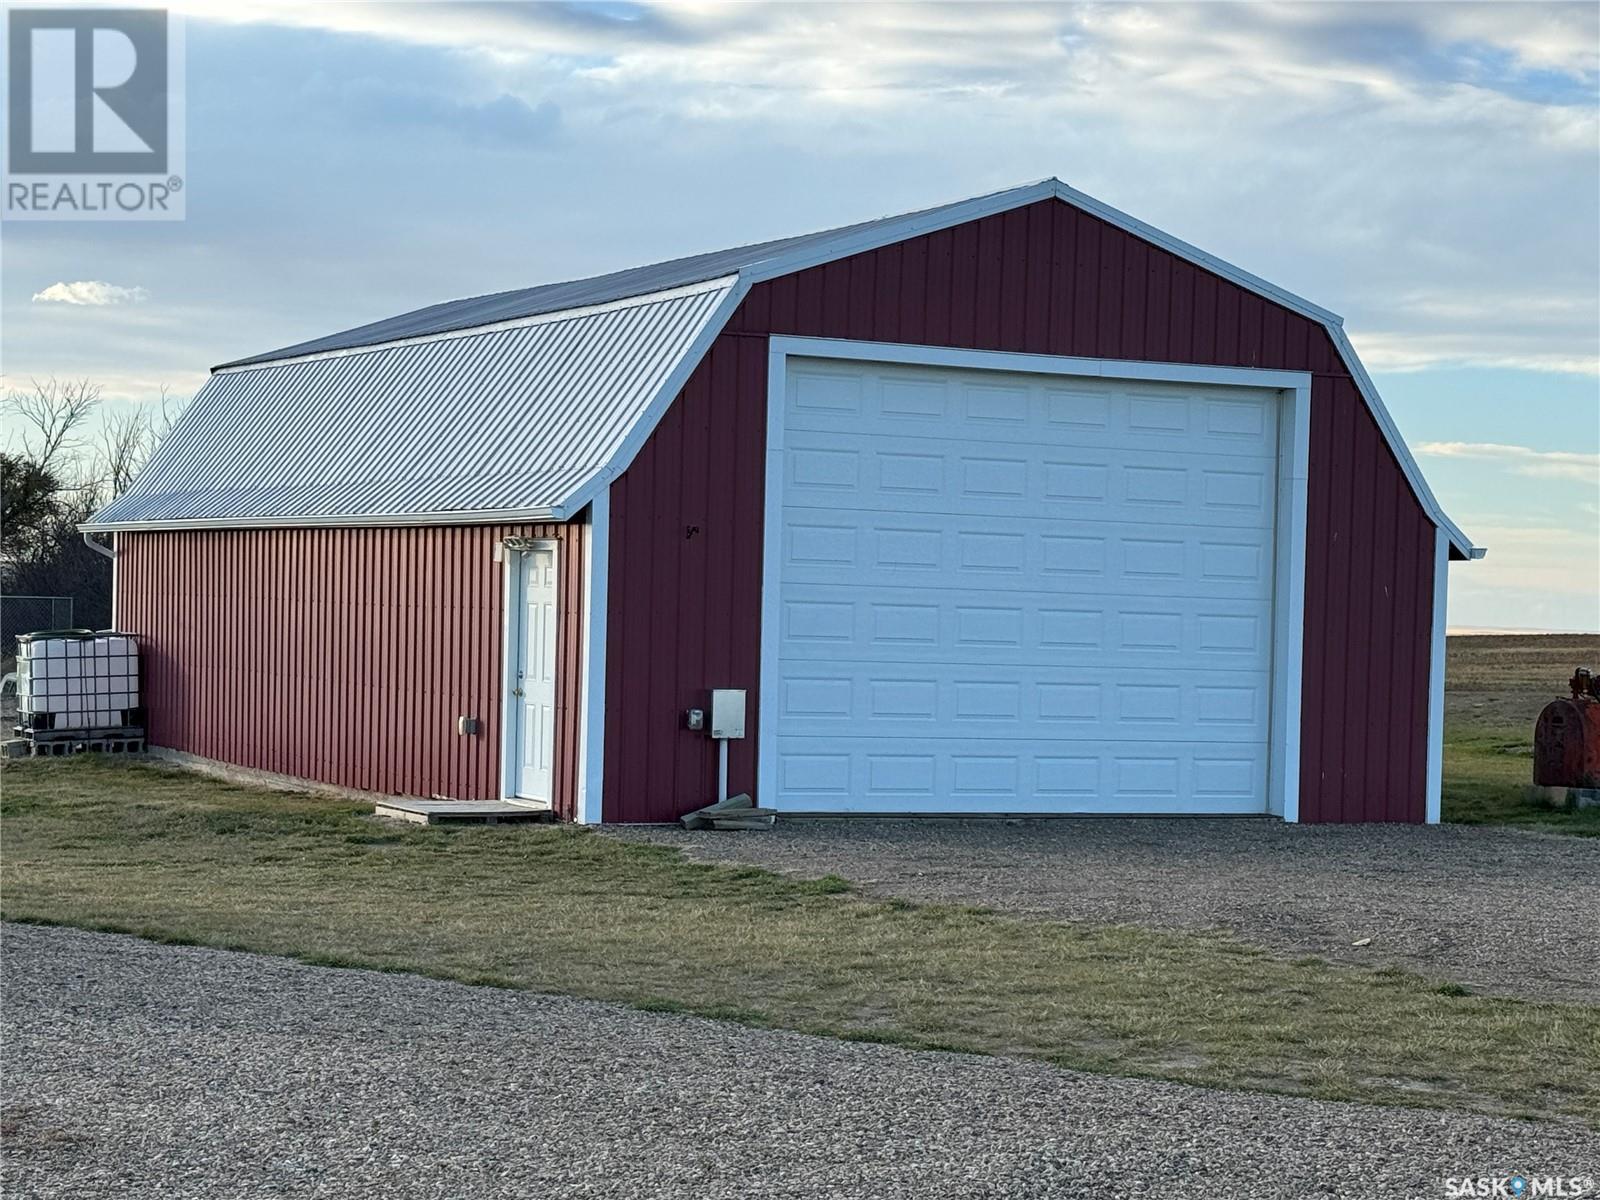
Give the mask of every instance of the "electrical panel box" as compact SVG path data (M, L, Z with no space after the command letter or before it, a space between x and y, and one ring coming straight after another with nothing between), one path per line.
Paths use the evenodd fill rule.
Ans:
M745 738L746 706L746 691L742 689L713 689L711 693L710 736L714 738Z

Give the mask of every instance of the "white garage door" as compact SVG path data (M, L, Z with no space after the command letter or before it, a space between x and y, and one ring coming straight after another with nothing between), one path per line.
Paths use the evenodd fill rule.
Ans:
M774 781L784 810L844 812L1259 812L1266 811L1278 396L1268 391L790 358L784 407Z

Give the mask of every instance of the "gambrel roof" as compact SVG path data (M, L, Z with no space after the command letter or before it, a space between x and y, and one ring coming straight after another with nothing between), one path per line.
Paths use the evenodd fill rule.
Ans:
M1345 334L1341 317L1051 179L930 209L571 281L448 302L221 365L130 489L84 526L95 530L313 525L386 525L568 519L628 464L751 286L761 281L1052 198L1081 209L1325 327L1414 491L1462 558L1482 555L1439 507Z

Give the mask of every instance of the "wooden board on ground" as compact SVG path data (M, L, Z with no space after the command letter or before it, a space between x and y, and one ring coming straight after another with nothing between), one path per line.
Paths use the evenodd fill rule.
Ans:
M683 816L680 820L685 829L746 830L770 828L774 822L775 810L757 808L748 794L741 793Z

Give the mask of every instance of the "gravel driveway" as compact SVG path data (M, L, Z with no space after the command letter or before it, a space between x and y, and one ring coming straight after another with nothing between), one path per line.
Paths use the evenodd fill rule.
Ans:
M781 819L773 830L756 833L687 832L675 827L614 827L608 835L662 841L704 861L747 863L808 876L836 873L875 893L915 900L975 903L1031 915L1187 929L1226 928L1251 943L1290 953L1310 953L1370 965L1399 965L1485 991L1518 996L1600 1003L1600 839L1462 826L1295 826L1259 819L1085 819L1031 820Z
M1174 1196L1443 1196L1445 1177L1516 1171L1600 1176L1600 1148L1591 1130L1464 1115L1330 1103L1075 1074L1039 1064L848 1043L553 997L366 972L316 968L256 955L166 946L70 929L3 926L5 1195L16 1198L360 1198L693 1197L892 1197Z

